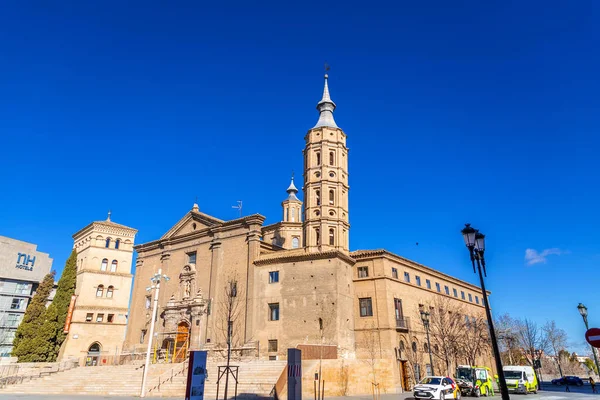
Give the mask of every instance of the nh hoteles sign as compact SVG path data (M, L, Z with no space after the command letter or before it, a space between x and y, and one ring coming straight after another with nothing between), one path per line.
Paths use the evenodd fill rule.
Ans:
M29 254L23 253L18 253L17 262L15 268L29 271L33 271L33 268L35 264L36 258L36 256L31 257Z

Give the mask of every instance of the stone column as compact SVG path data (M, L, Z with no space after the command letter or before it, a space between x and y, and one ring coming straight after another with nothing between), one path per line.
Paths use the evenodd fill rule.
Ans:
M210 305L210 315L207 315L204 329L205 333L204 340L211 339L212 344L216 340L215 333L215 305L213 299L216 295L216 285L218 280L217 277L222 268L223 260L223 256L222 243L216 232L210 246L211 254L210 276L208 296L206 300Z
M191 312L190 345L190 350L200 350L203 346L203 339L202 328L204 324L202 323L203 315L205 314L206 304L202 296L202 292L199 290L196 296L191 304Z

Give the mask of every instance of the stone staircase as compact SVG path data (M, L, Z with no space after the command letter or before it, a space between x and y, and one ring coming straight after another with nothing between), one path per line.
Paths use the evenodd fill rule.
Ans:
M246 398L250 397L255 398L267 398L271 397L271 392L274 386L286 365L287 361L273 361L254 360L250 361L234 362L230 364L239 366L238 379L239 380L237 389L238 397ZM158 379L148 380L153 388L148 391L148 396L159 397L184 397L187 377L187 367L184 373L177 373L184 368L178 368L172 378L166 373L160 381L160 386L157 386ZM217 362L210 359L207 364L208 378L205 384L205 391L204 395L205 399L215 399L217 391L218 366L226 364L223 362ZM228 390L228 398L233 397L235 390L235 380L230 376ZM224 377L220 386L219 397L222 398L224 389Z
M124 365L120 366L80 367L35 379L18 384L9 385L0 391L0 393L57 394L103 395L122 396L138 396L140 392L143 369L140 365ZM247 398L262 398L269 397L274 386L286 365L286 361L271 361L254 360L231 363L239 366L238 397ZM178 364L157 364L151 366L147 386L147 397L184 397L187 377L187 362ZM205 399L216 399L218 366L225 363L209 360L207 367L208 377L205 386ZM228 397L233 397L235 386L234 380L230 377L228 393ZM224 381L220 389L220 398L223 394Z

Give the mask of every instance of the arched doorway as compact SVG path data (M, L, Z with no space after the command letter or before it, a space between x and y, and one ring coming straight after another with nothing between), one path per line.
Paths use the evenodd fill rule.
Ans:
M88 352L86 357L86 361L85 365L88 366L96 366L98 363L100 357L101 349L101 344L97 342L95 342L88 348Z
M189 346L190 328L189 323L185 321L181 321L177 326L177 330L175 342L175 353L174 362L182 362L186 358L187 354L187 350Z

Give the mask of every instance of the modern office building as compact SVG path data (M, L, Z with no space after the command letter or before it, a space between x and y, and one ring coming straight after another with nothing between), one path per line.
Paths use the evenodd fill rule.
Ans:
M16 330L22 319L29 302L38 285L51 270L53 260L48 254L37 251L37 245L5 237L0 236L0 357L9 357L12 350L12 344Z

